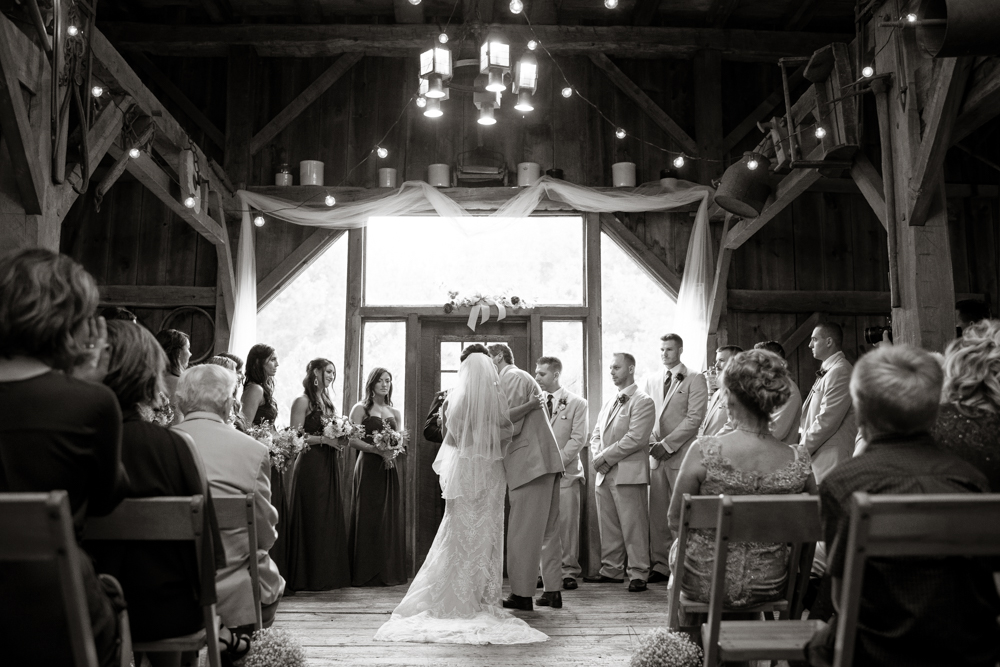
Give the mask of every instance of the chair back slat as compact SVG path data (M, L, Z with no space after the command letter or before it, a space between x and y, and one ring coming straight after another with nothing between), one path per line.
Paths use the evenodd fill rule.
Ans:
M200 540L202 531L204 495L177 497L161 497L124 500L115 511L104 517L88 518L84 531L84 540L130 540L143 541L147 540L170 541Z
M685 500L681 521L687 529L711 529L716 527L719 505L722 495L706 496L691 496L685 495Z
M249 493L244 496L213 496L213 503L220 530L235 529L246 529L247 534L249 561L249 567L255 610L255 629L260 629L262 625L262 616L259 565L257 558L257 535L254 510L254 493Z
M732 496L732 520L728 538L732 542L763 542L767 543L798 542L813 542L822 539L822 529L818 496L798 495L776 496Z

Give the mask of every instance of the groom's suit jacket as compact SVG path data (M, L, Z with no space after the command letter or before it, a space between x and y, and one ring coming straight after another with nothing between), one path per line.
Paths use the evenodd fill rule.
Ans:
M523 419L513 423L513 438L504 451L504 464L508 487L515 489L545 474L554 473L561 475L565 472L561 456L556 440L544 409L530 411ZM511 408L527 403L533 396L543 393L530 374L510 364L500 372L500 385Z
M802 416L800 441L810 453L817 484L840 462L852 458L857 430L849 388L853 367L842 352L838 352L825 362L802 407Z
M591 450L594 460L599 456L613 467L617 464L618 470L615 479L615 485L640 484L649 484L649 441L655 418L654 401L634 384L618 393L602 407L591 438ZM596 485L601 486L605 478L605 474L597 472ZM624 403L620 403L620 396L628 396Z
M587 416L588 406L585 399L562 387L553 394L553 413L549 421L560 449L565 470L561 485L567 487L578 481L585 480L579 454L588 442Z
M664 440L667 450L676 453L665 462L666 469L675 477L689 446L695 439L706 414L708 399L707 383L703 374L691 371L683 364L679 364L674 370L670 391L664 396L663 386L667 369L661 366L660 370L646 378L644 390L654 401L656 412L655 423L651 437L651 444ZM683 380L677 381L682 374Z

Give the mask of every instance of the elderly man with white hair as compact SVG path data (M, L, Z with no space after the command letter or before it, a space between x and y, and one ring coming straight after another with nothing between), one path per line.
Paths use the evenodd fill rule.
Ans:
M259 569L264 627L270 627L286 583L267 553L277 538L278 512L271 502L270 463L267 447L235 429L225 421L232 413L236 374L223 367L209 364L194 367L186 371L179 381L176 393L177 405L185 416L184 421L173 427L191 436L204 464L213 497L254 493L257 534L257 558ZM255 612L248 564L249 558L246 529L222 530L222 538L226 553L226 567L216 572L218 612L226 626L232 629L253 631Z

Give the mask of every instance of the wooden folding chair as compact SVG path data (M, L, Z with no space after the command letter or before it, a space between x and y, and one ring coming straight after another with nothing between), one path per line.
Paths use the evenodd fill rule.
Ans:
M856 491L853 495L844 574L841 588L838 625L835 642L833 667L852 667L865 563L868 558L927 556L977 556L1000 555L1000 494L871 495Z
M259 567L257 556L257 536L254 509L254 493L249 493L244 496L213 496L213 503L220 530L246 528L250 555L249 566L255 610L255 631L262 628L261 590L260 586Z
M203 514L204 510L204 496L196 495L188 497L161 497L124 500L109 516L88 519L84 531L84 540L149 541L193 541L196 552L197 562L201 564ZM221 667L221 662L218 643L218 623L214 603L203 607L205 628L192 634L150 642L133 643L133 650L140 652L173 652L198 651L206 646L210 667ZM214 569L203 567L200 573L203 586L209 577L214 583L215 574Z
M692 600L683 595L679 584L682 576L680 568L686 558L687 542L691 529L713 529L717 527L722 496L693 496L685 493L682 508L680 529L677 538L677 577L671 586L668 608L668 623L670 628L676 630L681 628L681 618L694 614L708 614L709 604ZM791 556L795 564L789 571L788 583L784 596L780 599L737 609L723 608L722 613L775 612L781 620L798 619L803 611L802 605L815 549L815 542L795 545ZM691 630L697 626L683 626Z
M795 660L804 658L806 645L823 622L798 620L752 621L722 621L726 566L730 544L740 542L791 543L786 599L800 597L809 573L809 560L803 559L803 553L814 550L816 541L822 536L819 501L817 496L802 495L722 496L718 507L713 571L707 622L702 627L705 667L715 667L719 662L776 659Z
M78 548L75 539L67 492L60 490L47 493L0 493L0 563L50 561L56 565L73 658L75 667L97 667L98 661L81 573Z

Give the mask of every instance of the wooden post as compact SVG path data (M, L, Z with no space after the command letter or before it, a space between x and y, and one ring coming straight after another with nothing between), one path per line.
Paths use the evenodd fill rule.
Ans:
M410 443L411 451L417 440L417 434L422 425L418 411L419 391L419 355L415 352L419 349L421 328L420 317L415 313L409 313L406 324L406 344L405 369L406 387L403 411L403 425L410 434ZM412 454L400 459L405 486L404 491L404 507L406 531L406 561L408 565L408 575L413 575L418 569L416 544L419 526L418 505L418 474L417 457Z
M253 134L253 113L255 109L255 94L257 56L253 46L235 46L230 48L228 62L227 87L227 109L224 166L228 176L238 189L242 189L251 184L251 141Z
M602 404L602 381L603 375L601 321L602 304L601 281L601 224L599 214L589 212L586 216L586 275L588 315L586 319L586 392L589 408L589 426L588 439L597 420ZM596 495L595 476L591 463L591 454L589 445L583 449L586 488L583 495L581 511L581 566L587 576L596 576L600 567L601 555Z
M360 311L363 301L365 232L364 228L350 230L348 234L348 254L345 326L343 405L343 414L349 415L352 407L359 400L362 333L362 323ZM357 452L350 448L346 448L341 459L343 466L339 471L342 493L345 505L345 521L350 524L353 495L353 475Z
M698 154L702 159L697 162L699 182L706 185L722 174L723 139L721 67L721 52L716 50L701 50L696 53L694 60L694 81L696 109L695 124Z

